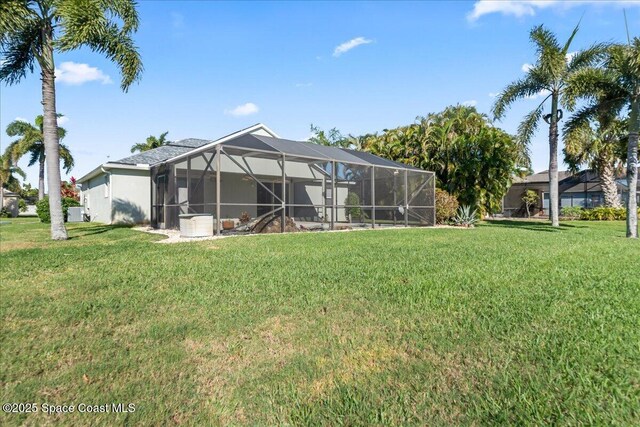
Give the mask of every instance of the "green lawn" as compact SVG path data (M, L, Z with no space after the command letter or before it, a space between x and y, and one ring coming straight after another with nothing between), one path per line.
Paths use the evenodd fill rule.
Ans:
M59 404L135 403L135 413L121 414L0 415L0 425L60 423L68 425L159 424L339 425L546 424L640 425L640 242L624 239L624 223L569 222L557 230L538 222L497 222L472 229L407 229L336 233L307 233L239 238L172 245L154 244L160 238L128 229L89 224L71 225L69 242L48 242L47 227L32 220L14 220L0 227L0 313L2 320L0 375L2 401Z

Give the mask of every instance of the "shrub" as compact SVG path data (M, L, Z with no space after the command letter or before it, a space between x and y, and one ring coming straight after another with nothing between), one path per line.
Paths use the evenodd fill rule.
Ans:
M453 221L455 225L460 226L469 227L469 228L473 227L478 220L478 214L476 209L472 210L471 206L461 206L458 210L455 217L454 217Z
M578 206L573 206L575 207L563 207L561 210L561 216L567 219L573 220L576 219L580 219L584 210L583 208Z
M363 221L366 217L361 207L360 198L358 194L353 192L349 192L344 202L347 206L345 209L345 214L351 221L356 220Z
M595 207L597 208L587 209L583 210L581 214L580 219L584 220L597 221L603 221L622 220L626 219L626 208L600 207Z
M4 208L0 209L0 218L11 218L12 216L8 209L6 207L2 207Z
M539 197L537 192L534 190L529 189L524 192L522 196L522 200L525 205L526 210L527 214L527 218L531 217L530 216L530 208L535 205L538 201Z
M47 195L44 198L36 203L36 212L41 222L45 223L49 223L51 221L49 207L49 199ZM65 223L67 220L68 208L74 206L80 206L79 202L73 198L67 197L62 197L62 209Z
M27 210L27 205L24 199L19 199L18 203L19 211L22 212L26 212Z
M436 188L435 197L436 223L439 224L444 224L448 222L455 216L459 206L457 199L442 189Z

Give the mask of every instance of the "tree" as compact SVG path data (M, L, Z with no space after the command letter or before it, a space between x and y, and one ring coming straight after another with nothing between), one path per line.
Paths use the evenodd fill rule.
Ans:
M581 120L583 116L577 114L568 121L564 129L565 139L565 146L564 151L565 161L573 171L578 171L581 165L586 164L598 174L604 197L604 205L608 207L621 207L620 201L617 190L616 176L622 167L623 161L626 157L626 142L624 129L625 125L624 121L602 115L593 128L590 120Z
M379 156L435 172L437 186L456 197L460 205L469 205L480 208L486 212L494 212L500 209L502 199L510 185L513 177L520 175L520 170L529 164L528 155L515 138L491 124L486 116L478 113L474 107L455 106L447 108L442 112L418 118L416 123L385 131L380 135L367 136L363 149Z
M162 133L157 139L155 136L151 136L147 137L145 143L138 143L132 146L131 153L133 153L137 151L142 152L157 148L171 142L166 140L166 137L169 131Z
M11 157L10 152L6 152L0 156L0 188L6 188L11 191L20 191L20 183L14 174L19 175L22 179L26 179L26 175L22 169L18 167L14 159Z
M587 105L578 113L587 117L593 117L604 111L614 116L618 116L627 113L627 151L626 155L627 167L627 179L628 193L626 215L626 236L632 238L638 238L637 191L638 169L638 133L640 129L640 38L635 37L626 45L614 45L608 48L604 68L589 67L581 70L573 76L569 86L569 102L573 103L580 99L587 100Z
M345 148L349 147L350 143L349 139L343 136L337 128L333 128L326 132L318 127L311 124L310 129L313 135L308 140L309 142L321 145L330 146L340 147Z
M530 210L531 206L533 206L537 203L539 198L537 192L533 190L529 189L523 193L522 200L525 205L527 216L527 218L530 218Z
M26 154L30 155L28 166L38 163L39 167L39 176L38 199L43 199L45 191L45 163L46 157L43 130L43 115L38 115L35 120L35 126L27 122L19 120L15 120L9 124L6 130L8 136L12 137L19 136L20 138L9 145L7 149L17 161ZM65 173L69 173L74 165L74 160L67 146L63 144L59 143L59 156L62 160ZM63 127L58 127L58 139L61 140L66 136L66 131ZM57 117L63 117L59 113Z
M18 83L38 65L42 83L43 128L48 184L49 188L58 188L61 181L59 158L59 140L56 107L54 51L64 53L84 47L103 55L117 64L122 74L121 89L126 92L131 84L138 79L142 71L142 63L131 36L138 28L138 18L135 0L3 0L0 4L0 50L3 60L0 70L0 80L10 85ZM67 240L60 194L56 191L50 191L51 238L55 240Z
M576 26L564 45L560 45L555 35L541 25L532 29L529 37L536 47L538 57L536 62L527 72L526 76L508 85L497 98L493 107L493 113L496 120L501 119L509 106L518 100L539 96L544 96L542 102L525 116L518 129L518 137L521 143L528 146L539 125L541 118L549 125L549 174L550 216L552 226L559 226L558 179L558 163L557 159L558 143L558 123L563 114L559 107L561 105L568 109L564 96L567 80L579 70L597 63L602 59L605 48L603 44L596 44L584 50L570 54L569 49L580 26ZM551 104L549 113L543 116L544 107L549 99Z

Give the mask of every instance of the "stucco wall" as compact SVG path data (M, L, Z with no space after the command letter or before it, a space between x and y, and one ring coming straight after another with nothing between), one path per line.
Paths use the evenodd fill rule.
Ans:
M149 172L142 170L110 169L111 174L102 173L82 183L81 201L92 222L99 222L108 224L117 223L142 223L149 222L150 216L150 185Z
M111 209L109 195L109 186L107 174L102 173L82 183L81 198L81 202L85 208L85 213L88 214L92 222L111 223Z
M150 178L149 171L145 170L139 170L115 169L110 172L112 172L111 217L113 223L146 223L150 221Z

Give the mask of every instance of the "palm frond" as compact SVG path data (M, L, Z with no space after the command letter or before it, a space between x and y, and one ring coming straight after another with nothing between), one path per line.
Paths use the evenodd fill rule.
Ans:
M587 48L579 51L574 54L568 63L567 68L568 72L571 73L583 68L599 65L603 62L606 57L606 54L610 44L606 43L596 43Z
M63 164L63 168L65 171L65 173L69 173L70 171L74 166L74 159L69 149L66 145L60 143L59 147L60 159L62 160Z
M543 83L534 79L531 75L527 75L527 76L508 85L497 97L492 108L492 112L495 120L499 120L503 117L506 110L514 101L528 97L534 96L546 88Z
M536 108L526 115L520 124L518 128L518 138L520 143L528 146L530 142L538 127L544 108L544 104L548 98L553 95L548 95Z
M34 69L35 59L35 52L40 51L41 38L39 28L34 20L24 22L22 26L10 32L5 33L4 30L0 38L0 51L3 61L0 67L0 80L12 85L17 83L26 76L27 72L32 73ZM4 11L0 11L0 21L7 18Z
M18 136L23 136L27 134L31 130L35 130L34 126L27 122L20 120L14 120L7 126L6 131L7 135L11 137Z
M74 0L59 0L57 11L61 24L64 29L58 41L60 51L65 52L85 46L96 52L104 55L109 59L117 64L121 73L121 89L126 92L132 83L138 80L143 70L141 59L130 33L138 28L138 17L135 7L135 3L130 0L117 0L113 1L99 0L89 0L80 3Z

